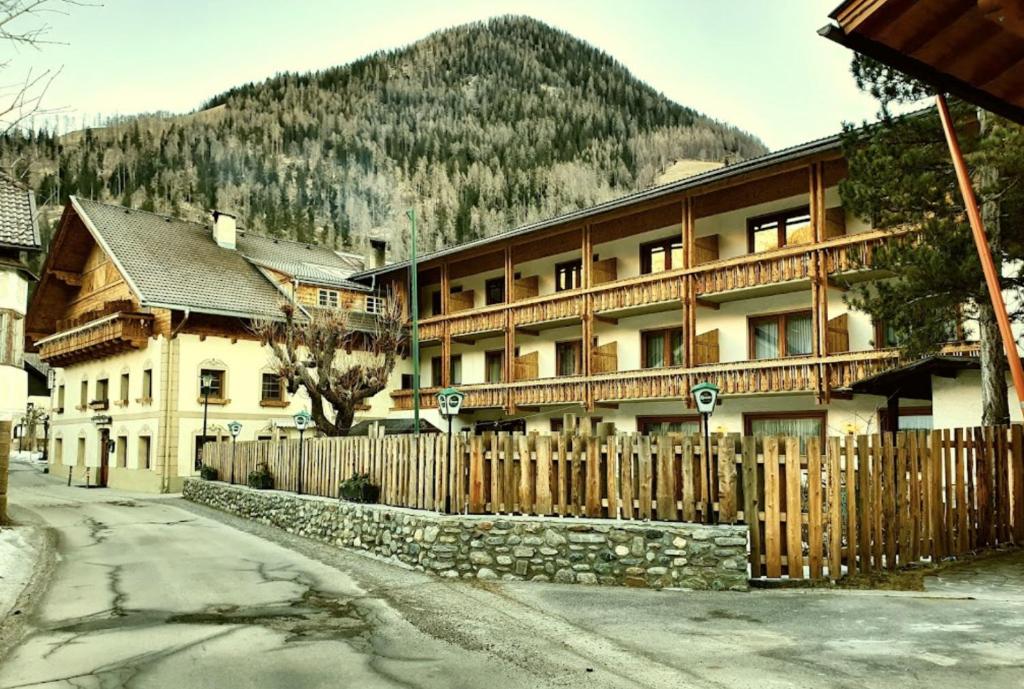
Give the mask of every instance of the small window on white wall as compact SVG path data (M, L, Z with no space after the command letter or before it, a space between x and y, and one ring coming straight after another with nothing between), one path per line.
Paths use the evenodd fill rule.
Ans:
M318 292L318 306L324 308L338 308L339 304L339 294L337 290L319 289Z
M20 314L12 310L2 309L0 313L0 364L18 366L22 365L22 345L24 338L24 328L23 319Z

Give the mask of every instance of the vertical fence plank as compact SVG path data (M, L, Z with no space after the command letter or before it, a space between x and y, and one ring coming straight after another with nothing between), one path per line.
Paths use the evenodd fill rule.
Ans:
M623 518L628 519L634 519L634 477L633 470L634 462L635 434L624 434L619 438L621 447L620 458L620 479L622 494L622 502Z
M719 523L735 524L737 517L737 494L735 448L736 436L731 435L720 438L718 452L718 487Z
M602 512L601 493L601 468L600 461L601 455L600 450L601 442L599 436L587 435L586 440L586 468L585 472L586 482L586 514L590 517L600 517Z
M1010 507L1011 512L1012 536L1014 543L1019 545L1024 543L1024 428L1019 424L1012 424L1011 429L1011 434L1009 468L1011 476Z
M801 468L799 446L799 439L794 437L786 437L785 442L786 455L785 460L787 554L787 571L790 578L803 578L802 533L801 480Z
M639 514L641 519L650 519L652 515L652 462L651 437L643 434L640 438L640 444L638 458L638 473L639 487L638 494L640 503Z
M841 575L842 537L841 472L840 437L830 437L828 441L826 453L826 465L828 492L828 532L829 536L828 559L828 569L829 579L838 580Z
M896 509L898 524L898 556L900 565L905 566L910 562L911 540L912 532L910 514L908 470L907 437L906 432L899 432L896 437L896 454L897 458L895 483L896 491Z
M872 564L873 502L873 497L871 474L871 463L867 435L859 435L857 439L858 468L857 475L858 481L860 526L858 530L859 536L859 544L860 570L865 573L872 570Z
M536 500L535 513L541 515L549 515L552 511L552 497L550 480L551 468L551 436L539 436L536 441Z
M808 524L808 553L809 579L818 579L822 578L823 554L823 515L821 459L821 453L820 440L816 435L806 439L807 473L807 502Z
M854 436L848 434L845 439L845 472L847 519L847 571L849 575L856 575L858 571L858 546L861 542L858 537L858 506L860 498L858 492L857 460L855 452L855 445ZM859 551L863 554L863 548Z
M742 472L744 503L744 519L748 525L750 549L749 557L751 578L759 578L764 571L762 567L762 543L760 521L759 480L755 437L745 436L742 440ZM692 463L690 442L687 437L684 441L683 469L689 466L690 480L684 479L684 489L689 485L690 498L688 502L684 492L684 520L692 521L694 513L692 483Z
M956 551L956 539L955 530L956 520L954 502L953 450L954 448L952 436L949 429L942 429L942 441L943 449L942 456L943 484L942 489L944 505L943 510L944 552L948 555L954 555Z
M781 534L780 530L781 514L779 483L779 462L778 441L776 437L771 436L763 438L764 456L764 485L766 573L769 578L777 578L781 576Z
M693 522L697 520L696 500L694 468L694 447L692 435L685 435L682 440L681 474L682 488L682 517L684 521Z
M675 475L673 461L674 453L669 435L657 435L657 484L656 489L657 519L664 521L673 521L677 519L674 479Z
M612 434L601 438L602 449L606 452L605 472L607 487L607 506L609 518L617 518L620 514L621 489L620 484L620 457L619 453L620 445L618 437Z
M898 539L898 527L896 507L895 458L894 438L892 433L885 433L882 458L883 521L884 537L884 550L887 570L894 571L896 566Z

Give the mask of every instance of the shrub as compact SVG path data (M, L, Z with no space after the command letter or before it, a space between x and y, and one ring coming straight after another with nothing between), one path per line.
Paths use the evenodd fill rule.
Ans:
M369 474L356 474L342 482L340 486L340 498L350 502L361 503L375 503L379 502L380 487L371 483Z
M249 487L254 489L267 490L273 488L273 478L266 464L261 464L257 470L250 473L247 482Z
M217 480L218 476L218 470L214 467L207 465L202 465L200 471L200 475L202 479L210 481Z

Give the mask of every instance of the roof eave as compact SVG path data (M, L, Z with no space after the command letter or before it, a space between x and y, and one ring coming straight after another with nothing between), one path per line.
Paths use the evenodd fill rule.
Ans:
M541 231L569 223L583 221L598 215L623 208L633 204L657 199L737 176L838 149L841 145L841 135L835 134L780 151L730 165L662 185L636 192L583 209L452 247L422 255L417 259L419 264L445 256L456 254L474 248ZM410 261L406 260L353 274L350 279L357 280L407 269Z

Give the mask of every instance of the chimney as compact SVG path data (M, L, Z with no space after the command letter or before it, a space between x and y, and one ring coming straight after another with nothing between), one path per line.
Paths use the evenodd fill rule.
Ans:
M234 250L236 247L236 232L237 228L235 215L224 211L214 210L213 215L214 221L213 236L217 244L221 247Z
M380 239L370 239L369 244L368 269L374 269L383 267L386 262L387 241Z

